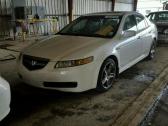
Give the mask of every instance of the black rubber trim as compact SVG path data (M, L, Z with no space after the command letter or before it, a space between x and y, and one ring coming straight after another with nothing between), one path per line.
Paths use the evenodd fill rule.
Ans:
M77 86L77 82L45 82L43 83L44 87L53 88L76 88Z

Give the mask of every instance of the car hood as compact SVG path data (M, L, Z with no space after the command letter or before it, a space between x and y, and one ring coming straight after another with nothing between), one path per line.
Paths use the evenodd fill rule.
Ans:
M32 45L23 51L23 55L24 54L37 57L46 58L51 60L52 61L57 61L65 57L69 57L74 58L73 56L75 56L77 58L81 56L82 54L84 55L90 51L91 50L93 50L97 48L103 44L108 40L105 38L88 37L74 36L58 35L54 37L53 37L41 42L37 43L33 45Z

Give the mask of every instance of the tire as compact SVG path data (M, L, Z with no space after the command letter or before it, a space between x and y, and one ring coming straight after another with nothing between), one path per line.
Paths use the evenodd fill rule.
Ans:
M106 59L102 65L98 76L98 80L96 90L100 92L104 92L110 89L112 86L116 77L117 73L117 69L116 64L114 60L110 58Z
M155 40L152 44L152 45L150 49L149 55L147 57L148 60L150 60L154 59L156 51L156 46L155 42L156 44Z

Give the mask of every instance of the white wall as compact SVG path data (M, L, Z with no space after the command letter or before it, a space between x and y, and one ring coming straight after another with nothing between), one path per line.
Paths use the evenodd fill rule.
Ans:
M112 7L111 7L112 5L111 0L74 0L74 4L73 2L74 6L73 4L74 10L73 8L74 19L80 16L81 15L87 14L88 13L103 12L111 11Z
M118 11L132 11L133 9L133 5L131 4L120 3L116 3L115 5L115 9L113 10Z
M135 0L116 0L115 6L114 10L117 11L133 11L133 1Z
M162 10L163 9L163 5L161 1L159 0L139 0L138 3L137 9L138 11L139 12L145 15L146 15L150 12Z

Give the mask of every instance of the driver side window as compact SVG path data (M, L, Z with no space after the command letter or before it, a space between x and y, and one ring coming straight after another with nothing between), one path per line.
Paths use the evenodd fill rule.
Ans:
M137 31L137 28L136 21L133 15L128 16L125 20L124 27L123 26L123 31L131 30L136 31Z

